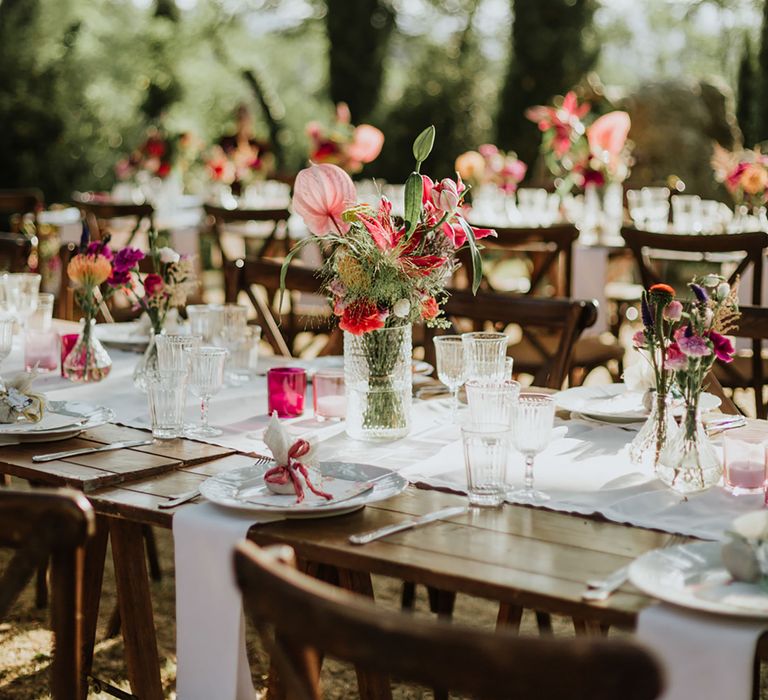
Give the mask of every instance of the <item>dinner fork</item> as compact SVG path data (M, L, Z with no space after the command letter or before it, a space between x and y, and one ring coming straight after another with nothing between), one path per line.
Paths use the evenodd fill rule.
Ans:
M611 573L603 579L591 579L586 582L587 588L583 591L581 596L583 600L594 601L604 601L628 581L629 565L625 565ZM680 535L674 535L661 547L664 549L678 545L687 541L688 537Z

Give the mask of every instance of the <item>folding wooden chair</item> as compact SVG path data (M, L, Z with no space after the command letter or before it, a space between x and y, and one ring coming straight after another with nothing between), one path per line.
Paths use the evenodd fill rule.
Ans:
M364 682L374 681L380 698L391 697L388 676L432 687L443 688L480 698L536 698L540 700L616 700L650 700L658 697L662 688L661 670L647 652L632 643L616 640L585 640L524 639L503 629L493 633L443 622L419 619L409 614L381 610L372 601L296 572L294 554L289 547L262 549L247 541L238 546L235 553L235 571L248 614L258 629L287 696L297 700L318 700L322 697L319 680L320 661L322 653L355 665Z
M733 234L671 234L646 232L631 228L623 228L621 234L637 263L644 288L664 281L653 259L663 259L665 253L679 254L705 262L721 263L725 256L731 257L736 265L728 280L731 285L751 267L751 304L759 307L762 303L762 283L764 258L768 242L768 233L762 231ZM715 376L726 389L755 388L756 409L757 417L766 418L766 406L761 393L768 366L761 361L761 343L759 339L748 334L752 331L746 327L743 319L740 325L746 332L743 337L753 338L751 352L741 353L729 366L718 362L715 368Z
M125 244L129 245L140 231L154 229L154 208L150 203L137 204L105 202L82 198L74 199L74 205L79 209L89 228L92 240L102 239L108 232L112 233L115 220L121 219L133 221L127 240Z
M53 700L78 700L84 696L84 680L82 676L82 611L84 547L95 528L93 511L86 498L78 492L67 490L56 491L50 490L18 491L2 487L0 491L0 546L16 550L0 581L0 619L4 618L20 593L43 564L50 558L52 590L51 617L55 646L51 670L51 687Z

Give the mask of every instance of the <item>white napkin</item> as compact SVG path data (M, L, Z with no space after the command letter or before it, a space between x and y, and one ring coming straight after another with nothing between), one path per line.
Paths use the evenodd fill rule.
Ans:
M278 466L283 466L287 465L289 459L288 454L290 448L295 443L297 438L291 436L288 430L279 420L275 411L271 416L267 427L264 432L262 439L271 452ZM303 464L310 465L314 465L316 458L316 444L314 440L306 436L305 441L309 444L310 450L300 458Z
M256 694L253 687L246 653L242 599L234 577L233 552L235 544L244 539L252 525L280 520L283 516L246 514L221 509L208 502L185 508L175 514L173 520L175 555L177 641L177 697L182 700L255 700Z
M723 616L710 615L659 604L645 608L639 613L636 638L653 650L662 664L666 677L666 690L659 700L751 700L752 695L756 647L758 639L768 628L768 620L745 620Z

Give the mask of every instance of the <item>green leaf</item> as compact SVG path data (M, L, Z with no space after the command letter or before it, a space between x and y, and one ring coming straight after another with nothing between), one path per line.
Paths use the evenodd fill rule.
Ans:
M285 284L289 265L294 256L304 247L303 246L314 239L310 236L299 241L287 254L282 265L280 275L280 295L278 303L278 309L282 309L283 297L285 290Z
M421 212L422 202L423 185L421 176L416 172L412 172L409 176L405 184L404 203L404 216L406 224L406 236L409 237L413 232L418 224Z
M416 171L418 172L420 166L427 158L430 154L434 145L435 135L435 128L433 124L423 130L413 143L413 155L417 162Z
M472 227L461 217L457 218L467 237L467 243L470 249L473 272L472 290L473 294L477 293L481 282L483 271L482 259L480 255L476 238Z

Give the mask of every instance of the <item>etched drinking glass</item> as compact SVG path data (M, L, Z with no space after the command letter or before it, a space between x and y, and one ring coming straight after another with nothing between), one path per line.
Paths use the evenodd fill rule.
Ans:
M471 421L476 425L484 425L493 423L511 425L514 407L520 394L521 384L511 379L496 383L488 383L470 379L465 386Z
M6 316L4 317L0 317L0 364L11 353L15 322L14 318L10 316Z
M549 443L555 417L555 401L552 395L532 393L520 394L512 412L512 433L513 445L523 456L525 460L524 487L508 493L509 498L519 503L535 504L549 499L548 495L534 488L534 460L537 454L544 450Z
M442 335L434 338L438 378L451 392L452 396L451 405L451 422L456 424L458 407L458 391L465 381L465 348L461 335Z
M158 355L158 367L160 371L174 371L187 373L188 369L189 355L184 351L189 349L199 347L202 343L202 336L198 335L158 334L155 337Z
M504 333L490 332L470 332L461 335L465 350L466 380L477 380L487 382L499 382L505 380L505 362L508 338Z
M469 501L471 505L496 507L504 503L506 492L506 476L510 450L511 433L508 424L489 423L484 425L472 425L462 427L462 433Z
M208 415L209 411L209 402L212 396L219 392L224 382L224 368L228 353L226 349L208 346L190 348L185 351L189 356L187 385L190 391L201 400L201 420L200 425L188 431L190 437L204 438L217 436L222 434L222 430L209 425Z

